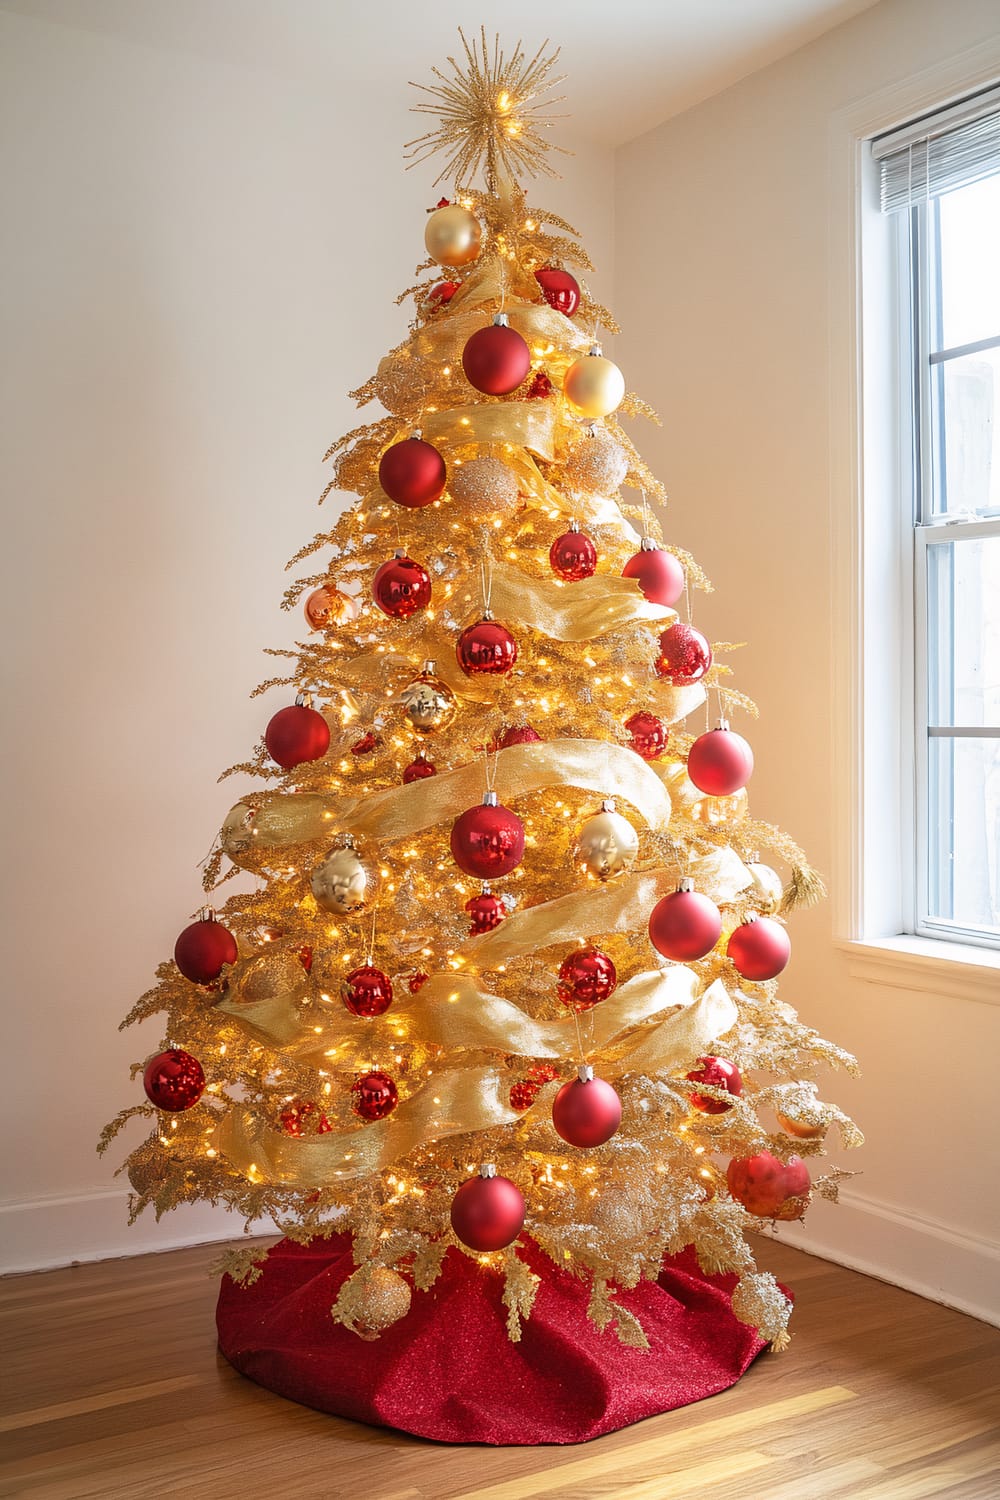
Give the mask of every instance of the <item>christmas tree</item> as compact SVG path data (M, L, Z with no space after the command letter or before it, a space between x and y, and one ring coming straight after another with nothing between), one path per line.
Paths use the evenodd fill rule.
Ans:
M658 1282L666 1258L693 1252L707 1277L728 1273L733 1313L779 1348L791 1305L770 1274L758 1272L747 1234L774 1220L801 1218L813 1190L835 1197L839 1171L815 1171L833 1122L847 1147L861 1140L850 1120L818 1096L816 1069L854 1060L805 1026L775 989L791 952L784 916L823 892L797 845L747 808L753 752L727 719L757 712L734 684L726 644L709 644L691 622L693 594L710 586L694 559L664 539L655 508L666 496L620 423L651 414L597 342L616 325L587 292L588 262L572 226L528 200L517 179L548 172L554 55L504 55L483 40L424 93L436 127L410 147L414 165L442 151L448 193L429 214L409 333L353 396L387 411L334 443L330 486L357 498L288 565L322 555L322 566L287 590L286 608L303 608L311 635L257 691L282 693L253 760L231 769L251 786L227 816L204 878L210 893L244 871L256 882L189 924L126 1025L163 1013L162 1042L140 1071L146 1095L107 1127L102 1150L133 1115L152 1127L126 1162L135 1213L202 1199L229 1204L251 1223L272 1220L300 1247L348 1235L354 1269L340 1278L319 1337L370 1339L405 1326L413 1300L457 1264L500 1287L507 1337L521 1339L541 1285L569 1273L584 1291L596 1338L646 1346L641 1305L627 1294ZM234 1282L268 1277L266 1252L253 1243L224 1262ZM783 882L758 851L788 867Z

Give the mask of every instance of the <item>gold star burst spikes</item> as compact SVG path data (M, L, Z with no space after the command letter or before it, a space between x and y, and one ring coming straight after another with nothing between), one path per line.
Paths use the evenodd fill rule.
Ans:
M559 49L545 57L546 41L529 62L519 41L510 57L505 56L496 37L491 52L483 27L478 48L459 30L465 54L465 67L449 56L453 77L432 69L440 83L432 85L412 84L434 100L413 106L414 112L437 116L440 126L404 147L409 166L416 166L441 150L448 154L434 185L446 179L468 183L482 165L489 191L495 191L501 176L557 174L547 158L548 151L568 152L544 138L542 133L561 117L547 112L564 97L550 95L566 75L549 76L558 58Z

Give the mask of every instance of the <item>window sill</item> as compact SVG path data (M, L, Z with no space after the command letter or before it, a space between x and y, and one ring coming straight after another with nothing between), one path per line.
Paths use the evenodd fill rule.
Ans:
M836 947L846 955L850 976L870 983L1000 1006L1000 953L986 948L912 936L900 936L869 940L836 940Z

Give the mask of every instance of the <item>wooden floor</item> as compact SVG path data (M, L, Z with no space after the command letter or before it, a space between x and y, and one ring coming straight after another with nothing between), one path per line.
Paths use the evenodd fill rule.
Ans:
M0 1495L75 1500L129 1497L362 1500L700 1500L914 1500L930 1496L1000 1500L1000 1331L907 1293L776 1244L767 1244L760 1259L799 1293L790 1350L760 1358L737 1386L713 1399L581 1446L536 1448L448 1447L335 1419L286 1402L235 1374L215 1352L213 1312L217 1284L204 1273L218 1249L199 1248L0 1281L5 1412L0 1423Z

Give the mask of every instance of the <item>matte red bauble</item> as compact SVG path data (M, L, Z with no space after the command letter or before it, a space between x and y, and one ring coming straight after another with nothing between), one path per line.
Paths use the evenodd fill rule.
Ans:
M659 548L648 538L643 538L641 550L628 560L622 570L622 577L636 579L645 598L651 602L672 608L683 595L685 586L685 575L682 567L674 554Z
M181 1112L194 1106L202 1096L205 1086L204 1070L197 1058L180 1049L169 1049L151 1058L144 1068L143 1084L146 1095L157 1108L169 1112Z
M364 965L350 972L341 983L341 996L346 1007L351 1013L358 1016L371 1017L383 1014L391 1005L393 998L393 988L389 977L382 971L371 965Z
M439 451L431 444L417 437L410 437L390 446L382 456L379 466L379 482L384 492L390 499L407 508L419 508L432 503L444 493L447 481L446 465Z
M470 916L470 937L495 930L505 920L507 913L503 902L490 891L485 885L481 893L469 899L465 904L464 909Z
M505 395L515 390L524 380L530 370L530 349L519 333L508 325L504 315L499 315L492 325L481 329L474 333L465 344L462 357L463 368L469 383L476 389L489 395Z
M487 881L508 874L518 866L524 854L525 840L524 825L515 813L497 803L496 793L486 793L482 804L466 811L454 822L450 838L451 851L456 863L466 873Z
M428 293L427 300L433 311L448 304L462 283L455 281L443 281L436 284Z
M270 720L265 731L265 744L270 757L286 771L304 763L322 758L330 747L330 727L323 715L305 704L295 704L278 711Z
M602 1145L614 1135L621 1122L622 1108L620 1099L614 1088L603 1080L594 1077L592 1068L581 1066L577 1078L563 1085L553 1101L552 1112L553 1125L560 1137L570 1145L585 1149Z
M563 960L559 970L557 985L557 994L562 1003L578 1012L586 1011L610 996L617 984L616 967L610 958L595 948L588 946L574 951Z
M408 784L437 775L435 766L421 753L410 763L404 769L402 775L403 784Z
M725 1090L731 1095L737 1097L742 1094L742 1078L736 1066L727 1060L716 1056L701 1056L697 1069L687 1073L686 1078L692 1082L709 1085L720 1090ZM729 1101L716 1099L710 1096L695 1093L688 1096L694 1109L707 1114L722 1114L732 1106Z
M651 762L660 758L665 752L669 738L669 730L662 720L648 711L640 710L629 717L623 724L630 737L631 748L645 760Z
M579 284L569 272L561 268L553 267L546 267L535 271L535 278L539 284L543 297L550 307L568 317L572 317L578 308L581 294Z
M282 1109L279 1118L283 1132L293 1138L298 1138L314 1134L319 1135L330 1133L332 1126L326 1115L312 1101L294 1100Z
M734 930L727 945L727 955L743 978L755 982L763 982L777 977L785 968L790 958L791 945L786 926L773 918L760 915L749 920Z
M577 528L573 527L568 531L557 537L550 547L549 559L553 572L562 580L572 582L593 576L597 565L597 550L592 540Z
M459 665L466 675L504 675L512 670L518 655L517 642L507 628L488 615L462 631L456 644L456 654Z
M468 1247L481 1253L503 1249L517 1238L523 1227L525 1215L525 1201L518 1187L506 1177L494 1175L494 1168L483 1166L479 1175L466 1181L456 1192L451 1205L451 1223L456 1236Z
M382 564L375 573L373 581L373 599L378 608L390 618L404 619L425 608L431 599L431 578L424 568L401 551L397 551L393 558Z
M368 1121L377 1121L389 1115L398 1105L398 1092L394 1081L389 1074L377 1070L366 1073L357 1078L352 1086L352 1107L355 1114Z
M786 1165L769 1152L762 1152L750 1158L731 1160L727 1170L727 1181L730 1192L749 1212L758 1216L783 1220L794 1220L802 1217L808 1204L811 1185L808 1169L797 1155L790 1156Z
M182 931L175 943L174 960L182 975L193 983L209 984L218 979L223 965L236 963L238 955L237 942L232 933L215 919L205 919L194 922Z
M729 796L744 787L750 779L754 766L753 750L743 737L731 731L726 720L720 720L717 727L699 736L690 747L687 764L687 776L699 790L711 796Z
M528 725L507 727L495 747L497 750L504 749L517 745L542 742L542 736L537 733L532 726Z
M661 634L659 643L660 653L655 665L658 676L677 686L690 685L700 680L712 664L712 651L704 636L691 626L680 622L675 622Z
M706 956L716 944L721 934L722 922L718 907L706 896L693 890L690 881L683 881L679 889L661 899L653 909L649 921L649 936L653 945L664 957L679 962L696 961Z

